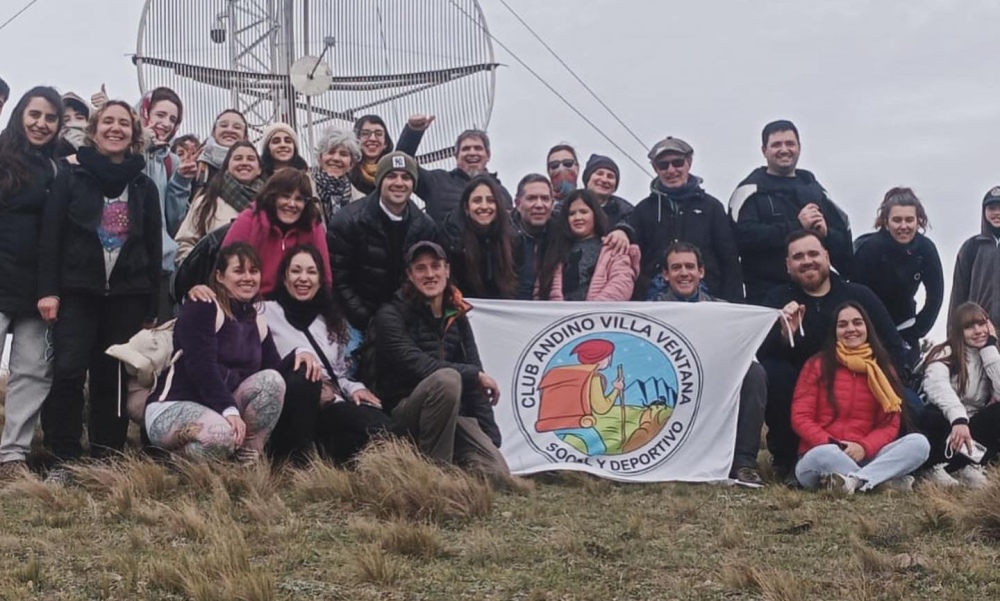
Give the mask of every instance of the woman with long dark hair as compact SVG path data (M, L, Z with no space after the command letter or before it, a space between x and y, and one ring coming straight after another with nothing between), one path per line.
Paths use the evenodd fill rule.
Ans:
M345 361L349 337L346 321L332 298L331 287L322 269L322 255L311 244L291 248L285 255L279 270L278 284L265 305L264 316L274 336L275 343L280 354L288 354L298 349L308 357L300 368L283 374L287 385L284 408L269 445L272 456L279 461L290 460L300 463L307 458L315 442L323 455L344 462L363 448L372 437L386 431L389 417L382 411L380 400L362 384L350 379Z
M249 207L264 185L260 158L253 144L247 141L238 141L230 148L222 165L220 176L213 179L204 192L194 199L175 237L178 246L177 257L178 265L184 260L198 242L210 232L235 220L241 212Z
M949 320L947 340L931 349L927 356L923 373L923 390L930 407L922 415L922 425L932 444L930 463L932 467L925 477L942 486L964 485L973 488L982 488L988 483L980 465L969 459L977 442L987 447L981 465L994 461L1000 453L1000 403L995 402L1000 396L1000 350L998 346L996 329L983 308L970 301L958 306Z
M290 125L283 123L274 123L266 129L262 138L260 155L262 170L262 177L266 180L280 169L291 168L303 171L308 171L308 164L301 155L298 137Z
M944 282L941 261L934 243L924 235L929 223L924 207L911 188L897 187L889 190L879 208L875 222L876 232L859 241L854 260L852 281L868 286L885 305L904 340L910 348L910 355L914 365L919 357L920 339L928 334L938 316L944 299ZM918 313L915 295L922 284L925 291L923 306Z
M815 489L824 484L848 494L868 491L883 483L892 481L903 488L912 488L913 479L908 475L926 461L931 447L923 434L908 434L900 438L903 410L903 386L895 372L888 354L878 339L868 314L860 304L850 301L839 306L823 348L804 365L795 388L791 413L792 427L800 438L799 451L801 456L795 470L797 480L805 489Z
M258 314L262 263L248 244L238 243L221 248L210 285L215 295L215 302L184 302L174 328L175 361L158 380L159 384L149 398L145 412L145 425L151 443L158 448L179 453L193 459L225 459L234 456L242 462L251 462L259 458L281 412L285 390L279 371L294 363L297 367L305 358L299 353L291 353L282 360L275 346L273 335Z
M323 270L328 282L332 280L325 231L321 219L318 204L312 194L312 185L307 172L287 168L279 171L270 178L257 196L255 202L238 216L227 233L223 245L246 241L254 248L262 262L262 294L269 295L277 285L278 269L287 249L298 245L309 244L316 247L323 257Z
M46 210L40 247L39 309L45 319L54 323L55 360L53 386L41 412L45 442L59 460L81 457L85 378L89 372L89 436L91 457L104 457L124 449L128 421L120 407L120 392L124 389L118 364L103 351L113 344L124 343L144 326L156 324L161 276L161 217L157 187L143 172L145 165L143 131L139 117L126 102L110 101L92 115L87 130L86 145L80 148L65 178L59 177Z
M59 173L54 157L62 122L63 107L59 94L50 87L37 87L28 91L14 107L7 127L0 134L0 350L6 345L6 335L11 334L9 375L5 404L5 420L0 446L0 480L26 470L31 441L43 402L50 389L52 376L52 358L46 338L48 326L37 310L39 250L44 210L55 180Z
M443 228L451 265L451 279L466 297L479 298L510 299L515 297L517 283L513 253L514 235L509 212L503 200L500 189L494 178L487 175L481 175L471 179L462 193L459 208L451 212L444 221Z
M595 301L630 301L640 267L640 251L637 245L630 245L626 253L618 253L603 245L602 239L610 230L607 218L594 195L586 190L574 190L566 196L561 211L554 219L555 230L551 236L539 270L536 298L544 300Z

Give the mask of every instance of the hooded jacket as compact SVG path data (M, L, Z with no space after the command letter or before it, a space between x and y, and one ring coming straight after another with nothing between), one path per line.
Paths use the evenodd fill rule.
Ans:
M665 190L655 178L650 187L650 196L638 203L627 222L635 234L635 241L641 249L642 263L641 275L637 283L634 299L645 300L650 280L662 271L665 251L670 244L681 241L696 245L702 253L705 270L705 283L709 293L731 302L743 302L743 285L736 243L725 209L721 202L704 191L701 186L701 179L691 175L688 186L679 190Z
M794 178L785 178L767 174L766 167L759 167L741 182L730 198L729 209L741 258L748 302L759 304L773 287L787 283L788 279L785 263L787 251L786 238L791 232L803 229L797 215L809 203L817 204L826 221L828 232L824 245L829 252L832 266L845 277L851 273L852 239L848 217L833 201L811 172L798 169Z
M376 391L386 411L391 413L398 403L407 397L419 383L440 369L453 368L461 375L462 387L460 415L476 418L480 426L498 448L501 443L501 435L494 418L493 409L480 390L479 377L482 366L473 332L467 316L472 307L453 286L448 289L444 306L444 315L440 318L435 317L423 298L409 298L401 291L397 292L392 301L381 308L375 319L375 339L377 374Z
M632 298L635 281L639 274L641 255L638 245L629 245L627 253L614 253L607 247L602 247L585 297L585 301L601 301L606 302L627 301ZM556 268L549 297L551 301L564 301L563 282L563 274L564 266L560 265Z
M379 194L375 192L363 199L347 205L334 216L327 233L333 277L333 291L336 301L340 303L350 324L363 333L380 306L392 299L404 276L406 268L404 257L406 249L418 241L440 241L437 225L410 200L399 225L390 222L381 205ZM394 240L390 232L397 226L402 239Z
M181 176L177 170L181 159L175 154L171 153L167 144L149 150L146 155L146 165L144 172L154 183L159 194L162 231L162 270L169 273L175 270L177 246L173 238L187 213L191 194L192 181Z
M852 281L869 287L884 304L905 341L913 348L919 348L919 342L932 328L943 304L944 282L940 258L933 242L922 234L917 233L913 241L905 245L896 242L885 228L879 230L857 247L853 263L854 268ZM925 288L925 301L920 312L916 311L915 295L922 282ZM912 322L908 327L901 327L907 322Z
M1000 324L1000 237L993 233L993 229L987 220L983 208L981 233L966 240L958 252L954 273L949 314L949 320L958 306L964 302L971 301L980 305L987 313L994 324Z

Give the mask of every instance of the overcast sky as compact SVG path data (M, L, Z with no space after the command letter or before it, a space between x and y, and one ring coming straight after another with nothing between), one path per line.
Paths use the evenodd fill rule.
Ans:
M738 182L761 163L759 131L767 121L788 117L800 127L803 150L799 166L811 170L850 214L855 235L870 229L875 209L886 190L895 185L910 185L925 202L949 283L955 255L962 241L979 229L981 198L1000 178L996 157L1000 141L1000 78L994 58L1000 54L1000 3L993 0L779 0L764 1L586 0L507 0L644 141L643 147L617 125L496 0L486 0L482 5L493 34L542 75L634 158L644 164L649 144L669 134L683 138L695 148L694 172L705 179L705 189L725 202ZM111 96L137 97L136 71L126 55L133 53L142 4L139 0L41 0L0 33L0 75L11 84L13 101L31 85L46 84L85 95L105 82ZM500 69L490 131L494 147L492 166L510 189L526 171L544 171L545 150L558 141L575 143L584 162L591 151L612 156L622 167L621 195L636 202L647 194L649 179L498 47ZM0 23L26 3L18 0L0 2ZM943 318L934 332L941 339Z

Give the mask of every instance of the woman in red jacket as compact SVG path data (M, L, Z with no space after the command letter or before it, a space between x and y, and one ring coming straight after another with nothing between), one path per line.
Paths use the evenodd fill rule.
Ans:
M800 438L799 452L801 456L795 471L799 483L806 489L814 489L823 484L850 494L856 491L868 491L882 483L897 479L906 488L913 486L910 474L928 458L930 448L927 440L922 434L909 434L898 439L901 424L903 387L892 368L889 357L877 337L866 312L859 304L850 301L837 308L831 334L822 350L804 365L796 386L792 406L792 426Z
M233 222L224 239L223 247L238 242L246 242L254 249L260 258L262 266L261 294L270 294L275 288L280 265L286 251L294 247L308 244L319 250L323 261L322 268L328 281L332 281L327 242L317 200L313 196L311 179L305 172L290 167L278 171L269 179L250 207L241 212Z

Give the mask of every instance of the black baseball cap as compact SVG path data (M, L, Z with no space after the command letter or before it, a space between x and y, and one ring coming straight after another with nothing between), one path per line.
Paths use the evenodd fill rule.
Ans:
M412 245L407 252L405 256L405 260L408 265L412 263L418 256L429 253L434 255L438 259L447 261L447 255L441 246L431 241L420 241Z

